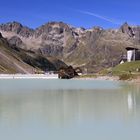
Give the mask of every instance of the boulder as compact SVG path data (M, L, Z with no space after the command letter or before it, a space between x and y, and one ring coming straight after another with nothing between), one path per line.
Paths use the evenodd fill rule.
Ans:
M58 77L61 79L70 79L76 76L78 76L77 72L76 72L72 66L70 66L66 68L60 68L58 73Z

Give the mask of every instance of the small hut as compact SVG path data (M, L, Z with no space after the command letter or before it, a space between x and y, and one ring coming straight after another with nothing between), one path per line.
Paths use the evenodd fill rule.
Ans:
M128 47L126 48L127 52L127 61L129 62L133 61L140 60L140 50L137 48Z

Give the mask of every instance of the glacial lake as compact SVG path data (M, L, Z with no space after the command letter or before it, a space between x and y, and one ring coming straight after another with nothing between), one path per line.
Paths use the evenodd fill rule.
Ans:
M17 79L11 79L7 80L0 80L0 140L140 140L140 84L132 84L123 82L113 81L89 80L45 80L41 79L37 80Z

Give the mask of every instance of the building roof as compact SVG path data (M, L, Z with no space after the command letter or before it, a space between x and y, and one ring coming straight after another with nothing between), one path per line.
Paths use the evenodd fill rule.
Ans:
M126 49L127 51L132 50L140 50L138 48L128 47Z

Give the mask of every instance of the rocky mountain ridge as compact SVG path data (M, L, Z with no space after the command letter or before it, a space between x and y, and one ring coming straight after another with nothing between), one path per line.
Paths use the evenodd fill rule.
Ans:
M140 48L140 26L134 26L136 27L129 26L126 22L118 29L110 29L106 30L100 27L94 27L90 29L76 28L62 22L50 22L39 27L35 29L28 28L17 22L9 22L11 23L1 24L0 27L0 31L5 38L7 38L8 42L16 46L25 50L32 51L41 55L44 57L54 57L61 60L70 65L77 67L77 66L88 72L96 72L106 67L114 66L114 65L118 64L122 56L126 53L125 48L128 47L135 47Z
M11 44L11 40L7 41L7 39L3 37L1 33L0 34L0 73L7 74L24 73L22 74L37 73L41 73L44 71L56 71L61 67L67 67L67 65L61 61L57 59L51 58L46 58L34 52L27 50L22 49L14 44L16 42L12 42ZM14 36L13 38L15 38ZM16 39L17 41L17 38Z

